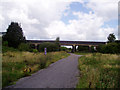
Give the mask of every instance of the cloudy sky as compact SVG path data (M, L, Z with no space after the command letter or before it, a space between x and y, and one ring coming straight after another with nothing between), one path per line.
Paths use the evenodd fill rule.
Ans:
M50 40L54 40L57 38L55 37L60 37L60 40L78 40L83 41L81 40L98 41L106 41L107 37L110 33L114 33L117 38L118 34L118 2L119 0L70 0L0 0L0 26L1 24L0 30L5 32L8 27L8 26L12 21L21 23L21 26L25 35L27 39L35 39Z

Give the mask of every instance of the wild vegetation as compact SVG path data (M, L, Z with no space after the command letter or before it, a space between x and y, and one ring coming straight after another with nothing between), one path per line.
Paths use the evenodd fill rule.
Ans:
M36 50L35 47L28 43L26 43L26 40L22 31L21 25L16 22L11 22L11 23L8 27L7 31L5 35L3 35L2 50L2 82L2 86L4 87L15 83L19 78L24 77L30 75L35 72L39 70L47 67L52 63L56 62L56 61L66 57L70 55L65 52L54 52L56 51L60 51L59 38L60 37L57 37L55 43L44 43L40 45L39 46ZM47 48L47 53L45 56L44 53L44 48Z
M60 58L64 58L68 56L70 54L68 54L64 52L50 52L46 54L48 55L44 55L44 53L38 53L38 52L36 53L21 51L22 52L18 51L9 51L2 54L3 57L2 58L2 86L4 87L15 83L15 80L16 82L19 78L24 77L30 75L35 72L39 70L47 67L52 63L57 62L55 61L62 59Z
M7 31L5 35L3 35L3 41L7 41L8 42L8 46L11 47L17 48L20 44L21 43L25 42L26 39L25 38L22 30L21 25L16 22L10 22L12 23L8 26Z
M103 53L116 54L120 53L120 43L112 42L113 43L109 43L106 45L101 45L97 47L98 52Z
M114 54L104 54L98 53L94 53L92 54L88 54L79 58L79 65L78 67L80 71L80 75L79 82L77 86L77 88L120 88L120 81L119 83L120 79L120 55Z
M8 27L7 31L5 35L3 35L2 52L4 52L0 55L4 56L2 58L2 86L4 87L15 83L19 78L24 77L30 75L35 72L39 70L47 67L52 63L62 58L64 58L68 56L69 54L65 52L54 52L56 51L60 51L60 50L69 52L72 49L68 49L64 47L60 47L59 38L59 37L56 38L55 43L48 43L50 42L43 43L36 48L38 49L35 49L35 46L30 44L26 43L26 40L22 31L21 25L15 22L11 22L11 23ZM120 62L120 55L115 55L120 53L120 46L119 42L115 42L115 38L116 39L114 34L110 34L108 37L108 44L106 45L101 45L97 47L97 52L101 52L96 54L96 52L94 49L94 47L91 47L91 51L90 51L88 47L84 46L78 46L78 51L82 53L76 53L78 54L82 54L86 55L80 58L79 59L80 79L80 80L77 86L79 88L109 88L120 87L120 82L119 84L120 78L119 79L120 73L120 66L119 68ZM44 48L47 48L47 55L44 55ZM115 53L113 54L99 54L101 53ZM90 52L94 52L93 54L90 54Z

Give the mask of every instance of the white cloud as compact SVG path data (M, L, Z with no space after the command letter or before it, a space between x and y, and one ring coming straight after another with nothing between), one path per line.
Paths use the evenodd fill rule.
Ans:
M97 0L91 0L86 4L83 3L87 1L87 0L83 1L85 0L2 0L0 8L2 8L2 13L0 16L0 20L2 20L3 27L1 28L0 28L2 31L6 31L5 30L10 23L11 21L15 21L21 23L26 37L28 38L26 39L54 39L59 36L61 40L105 40L109 33L112 32L116 32L114 28L110 28L109 26L105 28L102 27L103 24L104 26L104 22L108 20L115 19L117 18L117 2L111 3L107 0L107 4L106 2L102 0L102 2L97 2ZM69 24L66 25L61 19L62 15L68 16L66 15L70 13L64 13L65 10L70 9L70 7L69 5L74 1L76 1L81 3L85 5L85 7L90 8L92 9L94 13L91 12L87 14L86 13L78 12L73 12L73 16L74 14L77 18L78 16L78 20L69 20Z
M80 12L74 12L72 13L80 18L77 20L70 20L68 25L64 24L62 21L58 21L52 22L48 28L46 28L47 32L49 32L49 36L52 38L54 38L58 36L60 36L62 40L106 40L107 35L112 32L114 32L114 28L106 27L108 28L102 28L100 27L104 24L103 19L104 18L99 17L95 14L92 14L91 12L88 14L87 14Z
M90 0L86 5L87 8L91 8L97 16L103 17L105 20L106 21L108 21L114 19L118 19L118 1L120 0Z

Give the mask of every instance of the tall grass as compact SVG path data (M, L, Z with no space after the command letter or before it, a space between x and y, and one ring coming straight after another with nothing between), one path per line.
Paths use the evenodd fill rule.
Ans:
M79 82L77 86L77 88L120 88L120 55L112 54L107 54L93 53L95 54L90 54L83 56L80 58L79 59L79 63L80 75Z
M16 82L19 78L24 77L30 75L35 72L39 70L47 67L52 63L53 63L62 58L64 58L68 56L70 54L68 54L64 52L51 52L46 54L48 55L44 55L44 53L39 53L23 52L16 51L14 52L7 52L3 53L2 62L2 87L4 87L15 83L15 80Z

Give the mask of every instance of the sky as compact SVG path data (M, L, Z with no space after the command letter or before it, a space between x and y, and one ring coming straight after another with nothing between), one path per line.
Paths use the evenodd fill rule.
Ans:
M21 26L23 31L26 38L26 39L41 40L54 40L58 37L60 37L60 40L87 41L107 41L107 38L110 33L114 33L117 39L118 37L118 0L72 0L0 0L0 27L1 32L5 32L11 22L18 22Z

